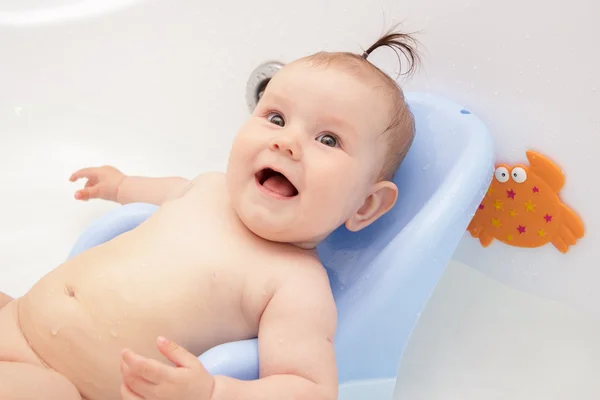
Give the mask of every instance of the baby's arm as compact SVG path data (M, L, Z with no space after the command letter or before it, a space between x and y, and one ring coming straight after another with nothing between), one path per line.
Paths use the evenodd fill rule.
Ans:
M295 276L283 286L277 289L264 312L260 323L258 340L259 350L260 379L255 381L241 381L217 375L212 400L255 399L272 400L304 399L309 400L337 400L338 381L333 341L337 322L336 308L325 272L306 271L301 277Z
M337 319L335 306L325 271L305 270L291 278L283 285L278 287L262 315L258 333L259 350L260 380L243 381L223 376L211 376L195 356L173 342L159 339L157 346L161 353L176 366L170 366L134 353L130 350L124 350L121 366L123 381L121 388L121 400L154 400L170 398L184 400L337 400L337 373L333 342Z
M182 196L190 186L190 181L184 178L176 177L156 178L133 176L127 176L115 168L108 166L85 168L75 172L70 178L71 182L85 177L88 180L84 188L75 192L75 199L80 200L87 200L96 198L125 204L139 202L161 205L166 201Z

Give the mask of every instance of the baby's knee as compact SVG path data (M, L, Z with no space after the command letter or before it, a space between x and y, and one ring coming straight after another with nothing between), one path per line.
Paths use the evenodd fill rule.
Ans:
M51 377L52 381L52 386L54 389L53 393L61 394L57 398L68 400L81 400L81 396L79 392L76 388L67 378L60 374L54 371L49 371L51 375L55 375Z
M0 361L0 399L27 399L50 400L60 399L63 400L81 400L81 396L75 386L64 376L54 371L29 364L24 363Z
M0 292L0 308L1 308L8 303L14 299L2 292Z

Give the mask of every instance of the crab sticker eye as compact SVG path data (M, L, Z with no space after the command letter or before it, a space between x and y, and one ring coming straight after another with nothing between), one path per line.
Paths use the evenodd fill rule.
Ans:
M495 177L500 183L504 183L508 181L509 179L509 173L506 167L498 167L495 171Z
M515 182L520 184L521 183L525 182L527 179L527 174L525 170L521 167L515 167L511 172L511 177Z

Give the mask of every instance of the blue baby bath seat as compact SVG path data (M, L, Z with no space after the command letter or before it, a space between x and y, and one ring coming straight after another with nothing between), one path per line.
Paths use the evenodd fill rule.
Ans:
M396 206L376 223L360 232L352 233L341 227L318 247L319 254L328 271L338 310L339 320L335 343L340 385L354 381L395 379L403 352L422 311L466 230L491 181L494 165L493 140L487 128L475 115L459 105L445 99L425 93L407 93L406 99L416 118L416 139L394 180L400 190ZM221 344L198 357L211 373L247 380L258 378L258 354L257 339ZM156 206L145 204L130 204L115 209L94 222L77 241L69 257L109 240L122 233L133 229L156 211Z

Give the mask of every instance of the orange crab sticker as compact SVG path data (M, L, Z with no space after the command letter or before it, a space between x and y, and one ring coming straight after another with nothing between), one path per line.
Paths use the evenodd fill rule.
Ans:
M560 169L546 157L533 151L526 151L529 166L522 165L510 166L501 164L496 167L495 175L486 195L469 225L468 230L473 238L478 238L483 247L489 246L494 238L511 246L530 248L536 248L551 242L559 251L564 253L584 235L583 223L575 212L562 203L558 194L564 184L564 176Z

